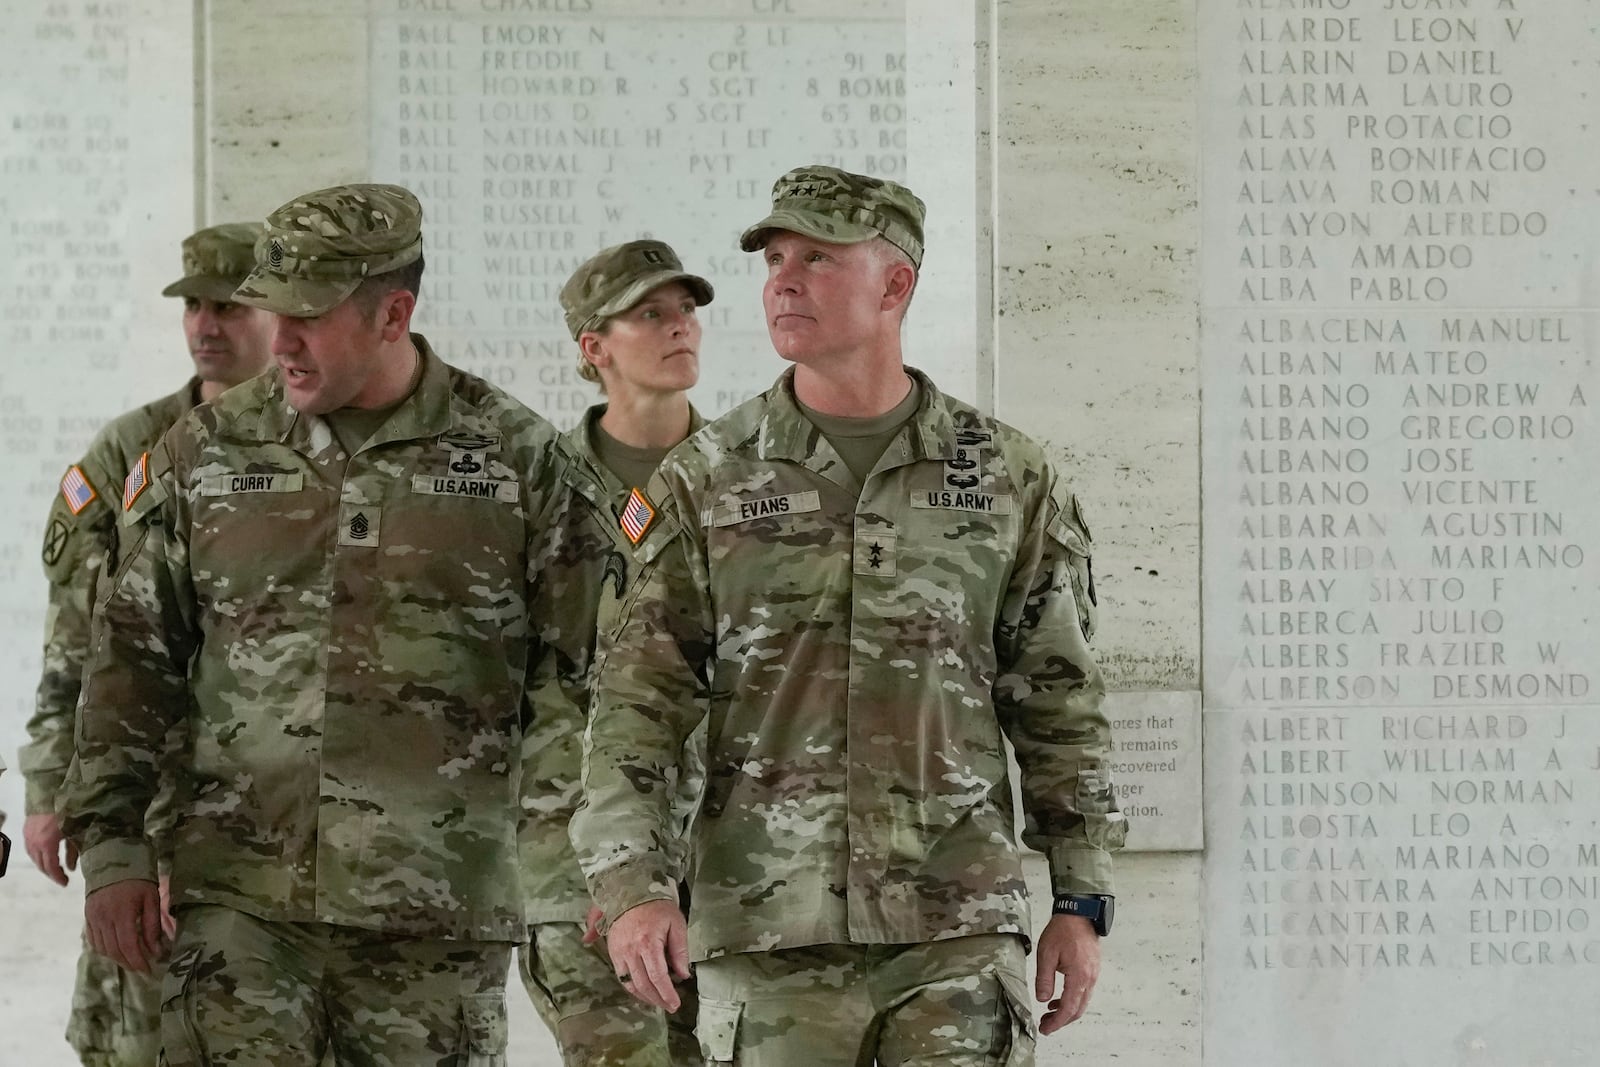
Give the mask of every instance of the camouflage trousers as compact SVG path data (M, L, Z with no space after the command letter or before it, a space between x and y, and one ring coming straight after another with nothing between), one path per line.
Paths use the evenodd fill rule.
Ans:
M678 1012L669 1014L634 999L616 978L603 941L590 945L582 944L583 924L558 922L538 924L530 928L530 941L519 948L520 975L532 1002L558 1042L565 1067L700 1067L702 1060L694 1029L696 1007L694 979L677 986L683 1002Z
M71 1012L65 1037L85 1067L156 1067L160 1045L159 1029L160 979L126 971L93 951L85 940L78 964Z
M183 908L162 993L161 1024L164 1063L169 1067L317 1067L330 1054L333 1063L355 1067L504 1067L507 1039L504 987L510 961L510 943L405 938L329 924L270 922L226 907L202 905Z
M1021 937L1009 934L971 936L915 945L825 945L714 958L697 964L700 999L698 1031L707 1063L757 1067L915 1067L1032 1067L1036 1040Z

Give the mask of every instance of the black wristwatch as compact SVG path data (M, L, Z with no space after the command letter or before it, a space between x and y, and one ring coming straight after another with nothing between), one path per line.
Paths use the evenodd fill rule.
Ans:
M1106 894L1068 894L1055 897L1052 909L1053 914L1075 915L1089 919L1095 931L1099 936L1104 937L1109 934L1112 924L1114 909L1114 897Z

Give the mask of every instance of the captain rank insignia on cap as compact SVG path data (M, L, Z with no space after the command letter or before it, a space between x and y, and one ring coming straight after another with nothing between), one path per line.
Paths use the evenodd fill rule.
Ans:
M633 487L619 518L619 525L632 544L637 545L648 529L655 516L655 510L639 488Z
M125 511L130 510L138 498L149 485L148 468L149 452L144 452L128 474L124 484L123 506Z

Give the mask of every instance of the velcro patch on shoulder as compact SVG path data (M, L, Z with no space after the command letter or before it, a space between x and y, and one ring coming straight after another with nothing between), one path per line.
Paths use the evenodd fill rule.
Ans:
M67 470L60 482L60 492L68 508L75 517L99 496L80 465L71 465Z
M123 511L131 511L135 503L150 485L149 464L149 452L144 452L129 472L125 480L123 496Z
M648 530L656 515L656 510L638 487L633 487L619 515L619 526L632 544L637 546Z
M49 523L45 535L42 552L42 560L47 568L52 568L62 561L72 536L72 531L64 521L59 518L52 518Z

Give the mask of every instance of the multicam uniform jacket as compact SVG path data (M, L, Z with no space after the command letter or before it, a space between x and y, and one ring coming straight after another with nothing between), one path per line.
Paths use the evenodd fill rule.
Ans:
M567 498L544 573L552 598L564 607L559 615L541 622L542 655L531 686L534 716L524 741L521 850L528 922L583 922L591 900L567 832L579 799L583 733L589 706L597 631L610 627L629 577L632 545L620 527L620 514L631 492L599 459L592 446L592 427L606 407L592 407L578 425L562 435L559 442ZM699 746L691 742L687 749L688 771L682 774L676 819L681 835L672 842L674 870L681 874L683 863L681 829L690 818L701 784ZM705 423L691 411L691 434Z
M178 423L148 460L136 465L123 492L125 559L100 612L79 721L78 754L66 787L67 831L80 841L87 888L153 873L140 830L166 726L192 703L189 744L175 830L174 903L217 903L275 921L319 921L412 936L516 941L523 935L516 830L526 672L536 653L532 620L549 611L539 576L560 475L553 428L500 390L440 362L421 337L413 337L425 362L419 386L352 459L345 456L325 421L290 409L275 371L237 388Z
M595 900L611 918L644 900L670 898L668 769L698 716L694 697L709 693L706 794L695 826L690 951L695 959L824 943L913 943L987 932L1029 932L1028 910L1003 735L1016 747L1026 819L1022 840L1046 852L1056 892L1110 892L1111 856L1127 829L1112 795L1102 678L1088 647L1094 621L1088 534L1073 496L1027 437L940 393L919 374L925 398L862 487L795 403L791 375L689 440L665 460L650 487L659 511L637 554L644 568L627 595L614 641L604 641L586 745L585 801L572 831Z
M92 441L79 463L69 467L53 500L46 526L42 556L49 587L42 671L34 713L27 725L29 741L21 750L21 767L26 777L26 814L52 813L73 757L74 721L89 644L97 581L117 568L122 487L128 471L198 402L200 382L193 378L178 391L122 415L105 425ZM148 833L156 840L158 853L164 856L168 850L164 837L171 788L168 782L149 815Z

